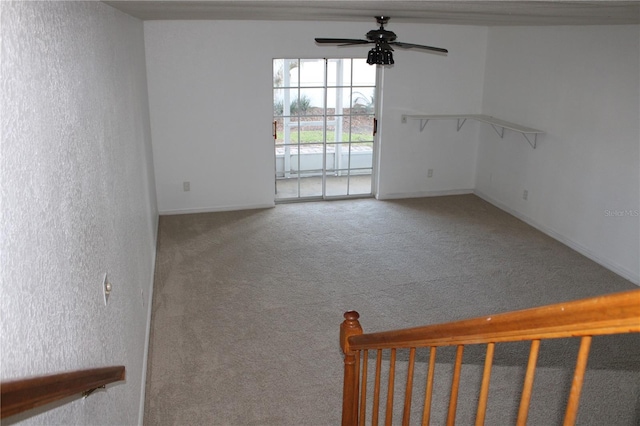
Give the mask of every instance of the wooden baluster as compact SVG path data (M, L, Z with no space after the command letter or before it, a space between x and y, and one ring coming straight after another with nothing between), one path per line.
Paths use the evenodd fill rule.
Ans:
M368 354L368 350L365 349L363 352L363 364L361 386L360 412L359 419L359 425L364 426L366 423L366 404L367 384L367 380Z
M579 351L571 389L566 411L563 425L566 426L574 425L576 420L580 397L582 387L589 354L592 337L590 336L583 336L581 340Z
M449 406L447 421L447 426L455 426L455 421L457 405L457 400L459 388L460 376L462 364L464 345L458 345L457 347L455 364L454 368Z
M364 333L358 320L359 314L354 311L349 311L344 314L345 319L340 326L340 342L341 348L344 354L344 371L343 394L342 421L342 426L356 426L358 413L358 381L359 371L356 371L356 356L359 356L359 351L352 351L349 346L348 337Z
M430 355L426 387L423 411L422 426L428 426L430 421L430 412L432 396L434 375L436 356L436 351L437 347L430 347Z
M412 394L413 379L416 348L410 348L409 361L407 373L407 378L405 394L405 397L402 426L409 426L410 422L410 418Z
M492 365L495 346L495 343L488 343L487 348L485 362L482 381L478 405L478 408L476 420L476 426L484 425L489 389Z
M355 357L355 381L354 388L356 392L354 396L355 402L353 406L354 411L353 415L357 426L358 422L359 403L360 381L360 372L361 350L357 350Z
M372 426L378 426L379 411L380 389L381 374L382 356L382 350L378 348L377 352L376 365L376 370L374 390L374 395L372 411Z
M393 407L394 387L395 371L396 353L396 349L392 347L389 368L388 388L387 395L385 426L392 426Z
M529 358L523 388L517 421L517 426L526 426L534 379L535 375L536 367L540 344L540 340L532 340Z

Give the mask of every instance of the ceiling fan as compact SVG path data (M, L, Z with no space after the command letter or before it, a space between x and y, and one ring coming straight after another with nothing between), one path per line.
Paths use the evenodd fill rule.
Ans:
M396 41L397 37L395 33L384 29L384 24L385 26L391 17L385 16L376 16L375 18L380 27L379 29L369 31L366 35L367 40L359 39L333 38L315 38L316 43L321 44L336 44L340 46L345 46L375 43L375 46L368 52L367 63L371 65L377 64L386 65L394 64L392 52L394 46L406 49L421 49L444 54L449 53L447 49Z

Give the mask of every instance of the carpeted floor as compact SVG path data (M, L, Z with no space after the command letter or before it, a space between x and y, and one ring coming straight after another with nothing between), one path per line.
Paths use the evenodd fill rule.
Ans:
M327 425L339 423L342 381L342 358L338 344L338 329L344 310L359 310L365 333L449 321L637 288L629 282L497 208L472 195L388 201L369 199L279 205L273 209L161 217L160 223L145 412L145 425ZM628 377L640 377L640 335L619 338L595 338L588 368ZM543 345L540 363L554 377L575 363L576 343ZM627 414L621 418L606 417L615 424L632 424L640 419L638 407L639 386L616 380L607 391L611 400L622 401L614 392L625 392ZM508 372L525 364L527 347L516 344L497 348L495 364ZM465 353L465 362L479 366L483 361L483 352L469 348ZM444 349L437 362L448 365L452 356ZM568 360L556 355L570 353Z

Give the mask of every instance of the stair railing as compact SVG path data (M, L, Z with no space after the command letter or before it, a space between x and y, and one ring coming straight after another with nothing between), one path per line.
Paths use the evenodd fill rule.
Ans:
M457 346L447 416L447 425L455 425L458 394L464 347L473 344L486 344L487 348L476 414L476 425L483 425L487 406L493 356L496 343L526 341L531 343L517 419L517 425L526 425L531 397L540 342L544 339L577 337L581 338L572 384L564 416L564 425L575 425L592 336L640 332L640 289L518 311L442 324L367 334L363 334L358 312L349 311L344 314L345 319L340 328L340 342L344 357L344 375L342 421L343 426L366 425L367 375L369 350L377 352L371 425L377 426L379 414L382 350L391 349L385 418L385 425L391 425L393 414L393 398L396 356L397 349L409 349L406 386L402 420L403 426L410 424L413 378L416 348L430 348L430 352L421 425L428 425L430 421L436 351L438 347Z

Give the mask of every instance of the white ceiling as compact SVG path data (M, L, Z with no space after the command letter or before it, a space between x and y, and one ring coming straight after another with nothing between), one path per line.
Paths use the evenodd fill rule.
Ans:
M374 15L391 15L391 22L410 22L473 25L583 25L640 24L640 1L539 1L515 0L485 1L481 0L417 1L379 0L306 1L284 0L241 0L227 1L215 0L201 1L179 0L108 0L104 2L126 13L144 20L200 19L227 20L302 20L325 21L369 21L375 26Z

